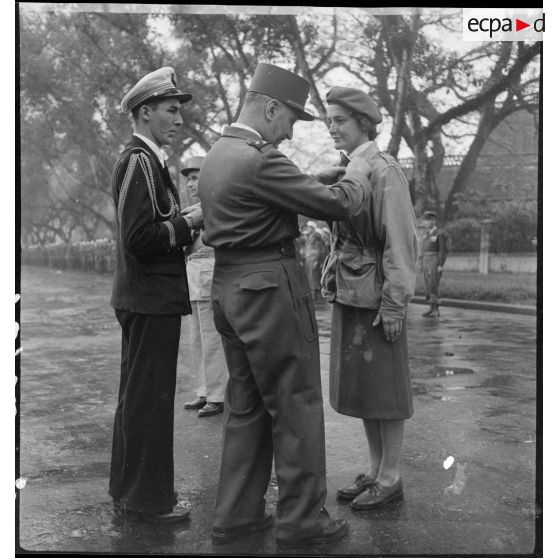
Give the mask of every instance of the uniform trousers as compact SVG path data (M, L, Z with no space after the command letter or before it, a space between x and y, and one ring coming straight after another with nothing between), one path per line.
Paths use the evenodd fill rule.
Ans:
M176 502L174 487L173 441L174 409L177 359L182 315L162 315L142 314L121 310L114 310L122 329L122 347L120 383L117 408L115 413L109 493L124 509L152 514L171 512Z
M313 534L321 529L318 517L326 496L325 463L325 442L317 325L312 299L304 272L293 257L276 256L275 260L258 259L232 264L238 257L225 258L216 251L216 262L212 290L215 325L222 336L229 376L225 399L222 461L215 510L214 527L232 527L262 519L273 459L278 483L278 497L276 515L276 534L278 538Z
M197 396L206 397L209 402L223 402L228 378L227 368L221 338L215 327L211 300L191 301L192 315L187 317L188 327L183 328L183 334L181 334L181 344L188 346L191 357L192 367L195 375L197 386Z
M441 274L437 269L439 262L439 254L436 252L425 252L423 256L423 271L426 295L426 302L437 307L441 303L439 287Z

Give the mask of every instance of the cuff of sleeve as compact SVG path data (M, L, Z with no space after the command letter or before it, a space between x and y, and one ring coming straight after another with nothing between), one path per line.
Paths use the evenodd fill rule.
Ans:
M186 221L183 217L178 217L170 220L170 222L174 228L175 233L175 237L176 247L181 247L189 244L192 242L192 238L191 231Z
M388 318L401 319L401 320L405 318L406 314L406 310L404 311L396 311L388 309L383 308L379 308L379 312L382 317Z
M380 316L385 317L401 319L405 319L407 312L407 306L402 308L398 306L396 307L391 307L381 304L379 310Z

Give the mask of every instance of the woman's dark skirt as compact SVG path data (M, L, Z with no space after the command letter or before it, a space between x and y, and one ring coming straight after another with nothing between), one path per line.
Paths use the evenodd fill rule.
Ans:
M398 339L392 343L385 338L382 324L371 327L378 310L357 308L334 303L332 319L330 359L330 403L337 412L354 417L383 420L394 419L405 419L412 416L413 410L406 331L406 320L404 320L402 332Z

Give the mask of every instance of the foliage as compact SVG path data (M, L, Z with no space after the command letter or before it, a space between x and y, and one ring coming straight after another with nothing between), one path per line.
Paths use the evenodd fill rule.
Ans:
M154 49L148 48L144 38L147 32L146 17L133 17L117 14L108 21L97 15L85 13L73 14L57 13L29 13L23 15L20 35L21 95L22 238L24 243L44 242L45 238L39 234L40 228L50 230L56 237L67 241L73 239L89 239L112 232L113 209L110 191L111 173L115 158L130 127L127 117L119 112L118 103L126 80L132 81L135 71L147 70L163 60Z
M480 238L481 226L479 220L474 218L461 218L447 224L445 229L450 239L451 252L478 252L480 245Z
M456 194L455 201L457 209L457 219L470 218L479 220L491 218L493 210L493 201L489 199L487 195L478 191Z
M383 18L363 18L357 22L364 30L364 49L347 49L346 67L368 87L373 84L378 101L392 119L388 152L397 157L403 140L414 154L413 183L415 187L417 211L421 212L427 207L438 207L445 222L455 218L454 196L466 190L476 166L477 159L490 134L507 116L520 109L536 112L538 108L538 70L537 59L541 44L513 43L489 43L459 52L443 45L438 36L452 29L455 33L462 23L460 11L448 10L440 14L424 14L418 9L408 11L408 16L394 15ZM438 179L448 148L458 146L466 152L446 200L441 198Z
M451 239L451 246L452 252L478 252L480 245L481 220L487 219L491 220L490 231L490 253L505 253L532 252L536 250L537 223L537 204L533 202L517 201L499 201L491 202L482 196L476 196L460 204L459 213L459 218L447 224L445 228Z
M497 206L494 210L491 218L493 222L491 230L491 250L495 252L533 252L536 248L537 224L537 211L536 204L532 203L506 202Z
M208 150L217 138L223 125L236 119L255 65L261 60L279 64L303 75L310 83L310 101L318 115L325 121L324 92L333 85L355 86L373 92L386 117L384 125L390 132L389 150L396 156L404 144L413 152L416 163L412 173L416 187L418 212L424 204L441 205L437 180L445 152L455 146L473 143L446 203L446 219L452 220L457 206L452 201L456 194L465 190L478 153L495 125L518 108L536 109L538 89L537 45L492 42L457 53L437 38L440 33L460 33L458 12L450 9L431 16L411 9L408 16L373 16L364 9L324 10L300 7L298 15L243 15L225 7L220 15L197 15L184 8L165 14L90 12L75 12L69 3L66 8L49 11L20 10L21 161L22 243L27 244L94 239L111 233L114 219L110 185L113 164L132 128L127 116L119 111L119 102L126 90L142 75L166 64L175 68L180 86L194 95L194 101L184 106L184 124L170 150L169 166L178 180L180 160L184 153L199 154ZM293 141L292 152L318 165L323 152L319 139L329 138L321 124L317 139Z

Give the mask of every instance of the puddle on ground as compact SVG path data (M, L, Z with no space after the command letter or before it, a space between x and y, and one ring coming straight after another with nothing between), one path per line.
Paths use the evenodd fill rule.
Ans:
M513 385L515 378L511 375L501 374L490 377L478 384L466 387L471 389L473 388L488 389L488 393L493 396L502 397L508 397L514 393Z
M36 473L29 473L22 475L29 481L48 481L51 483L75 482L76 479L80 479L103 478L108 477L110 463L104 461L100 462L90 462L82 466L61 466L48 469L44 469Z
M442 390L443 386L439 384L432 385L413 381L412 386L412 392L413 396L418 396L427 397L431 399L439 400L443 398L441 394L431 392L436 392Z
M99 335L98 331L97 331L90 327L85 326L80 328L77 331L77 335L84 336L97 336Z
M439 384L434 385L413 381L412 384L412 391L413 395L421 395L430 394L430 392L442 389L444 387Z
M502 387L510 385L513 380L513 376L509 375L495 375L483 381L478 387L486 388L497 387Z
M467 375L474 374L474 370L469 368L459 367L439 366L429 371L428 374L431 377L437 377L435 378L444 377L448 377L456 375Z
M500 416L512 414L514 411L510 409L506 408L493 408L495 409L490 409L484 413L484 416L489 417L498 417Z

